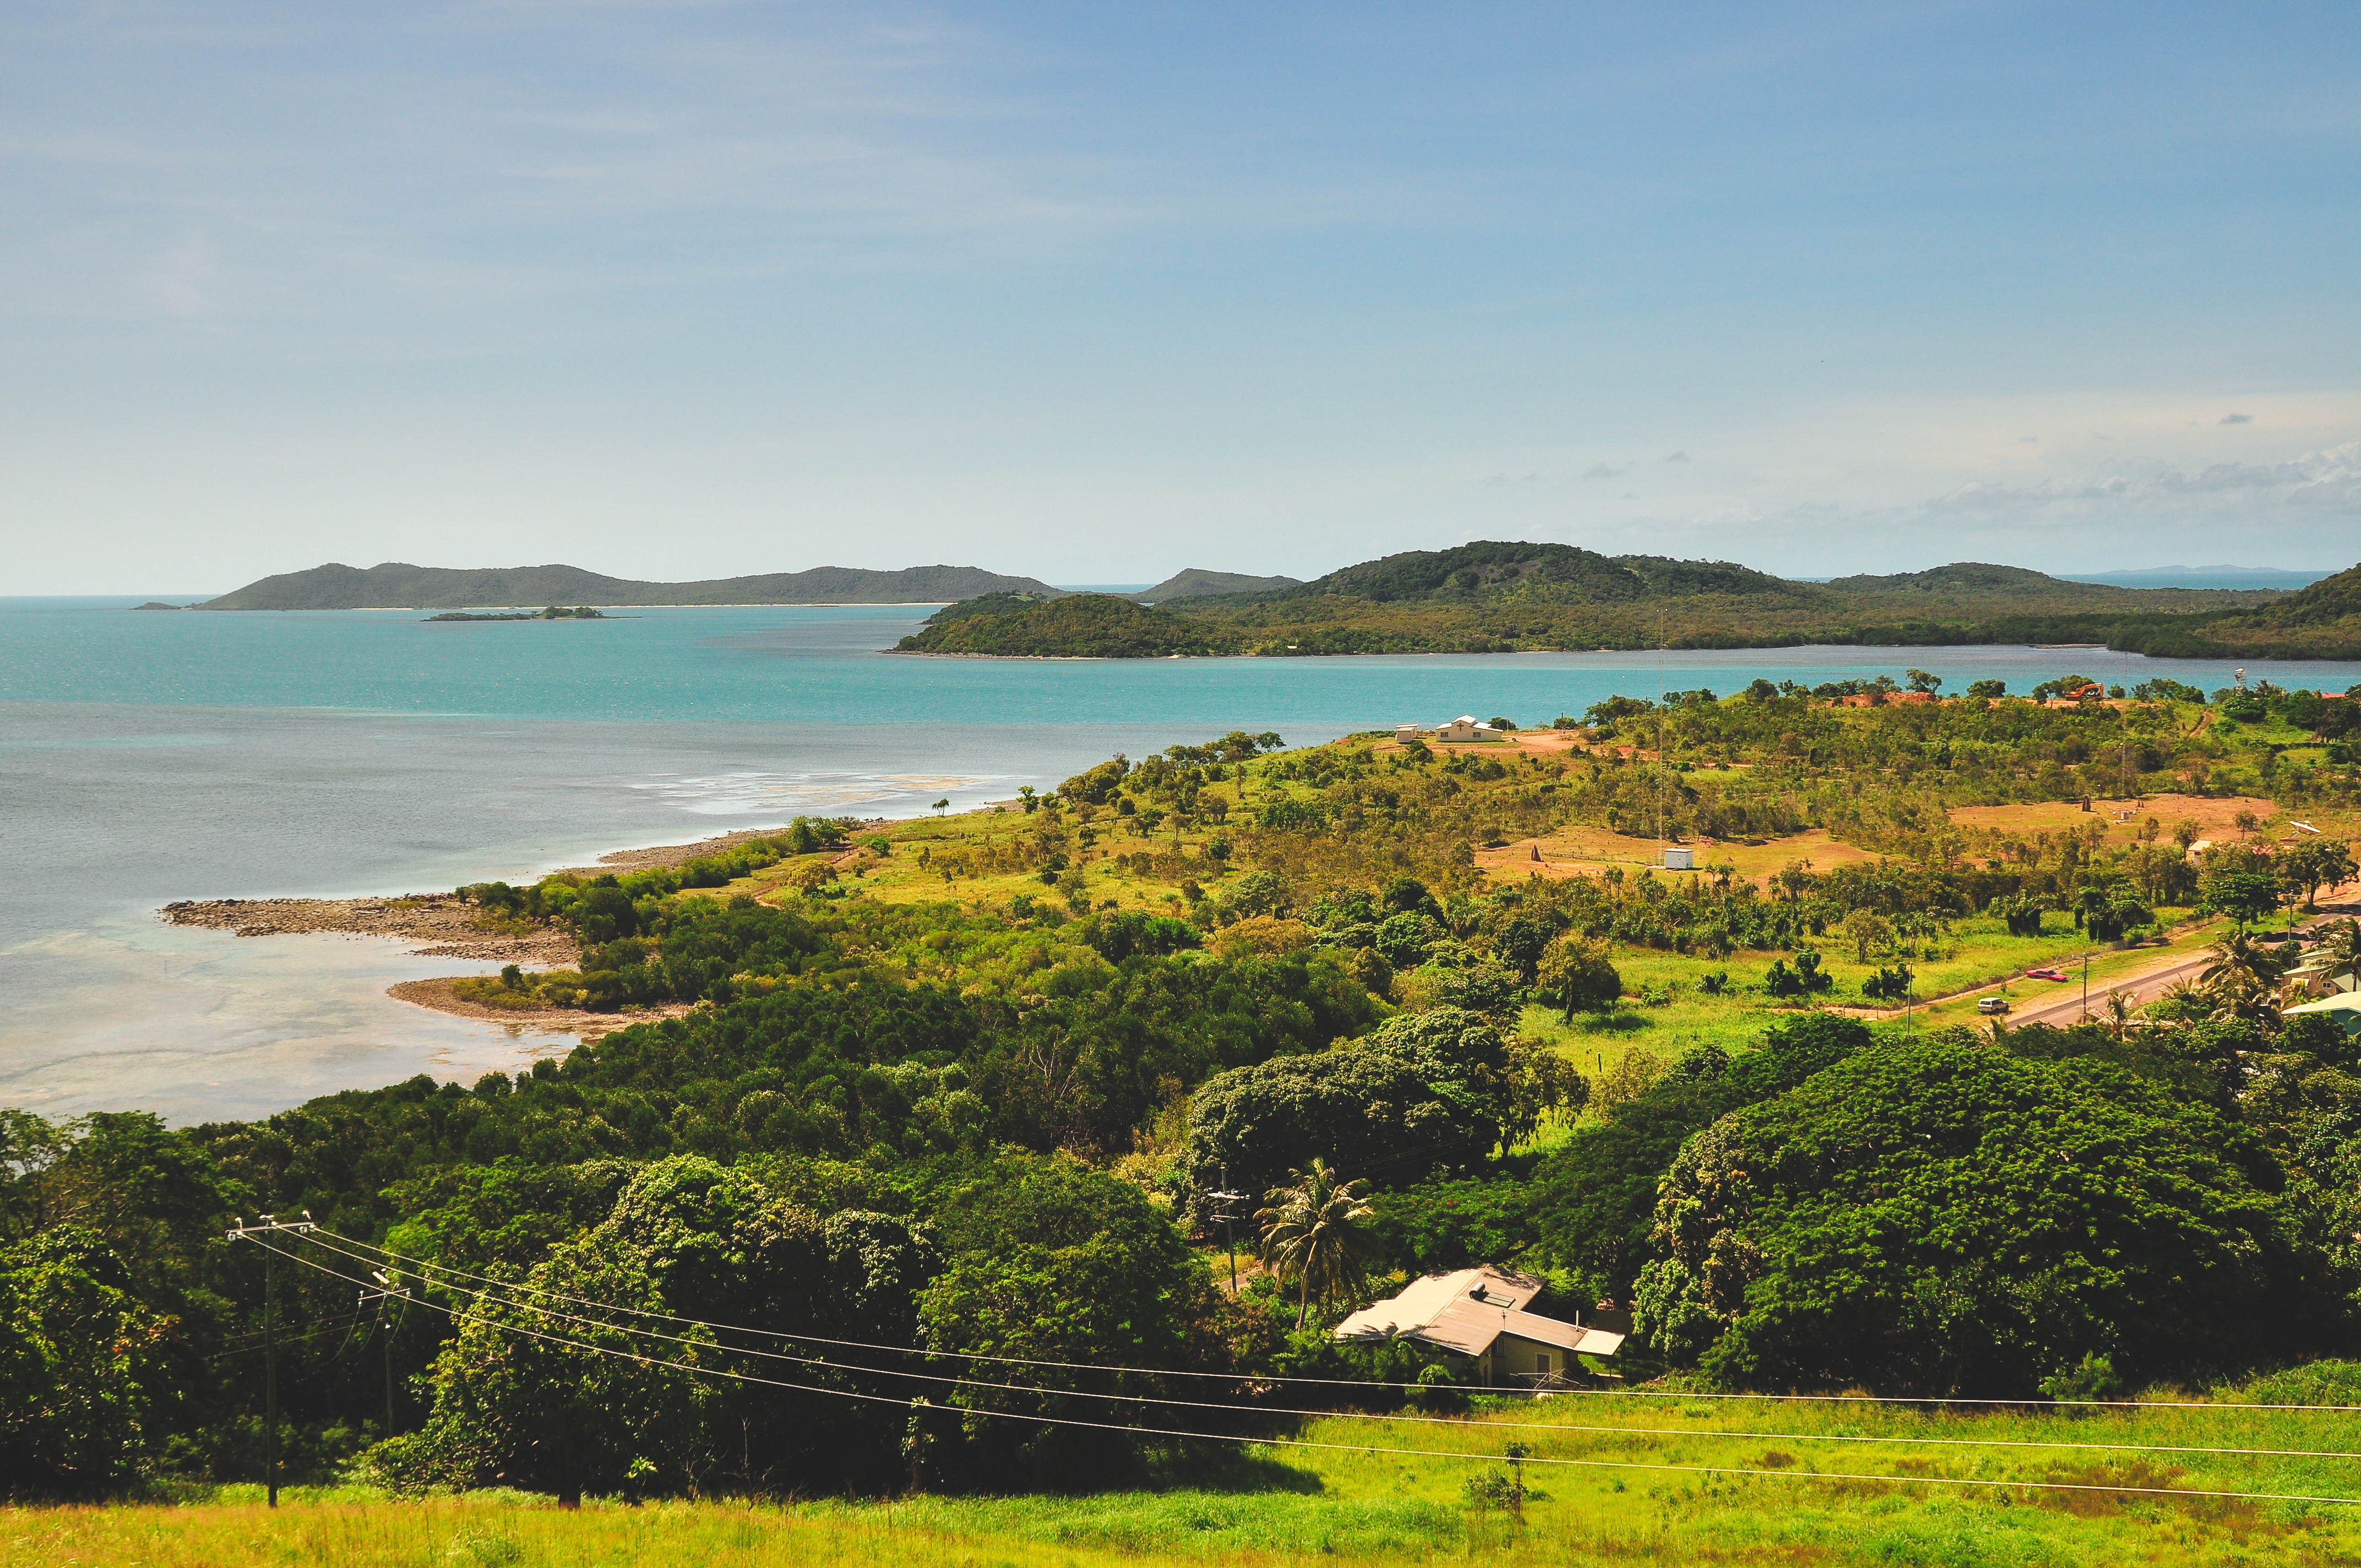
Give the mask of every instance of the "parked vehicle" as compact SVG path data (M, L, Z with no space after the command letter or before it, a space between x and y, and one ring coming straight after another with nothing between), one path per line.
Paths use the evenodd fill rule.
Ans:
M1977 1004L1979 1014L1986 1015L2004 1014L2011 1011L2011 1003L2006 997L1995 995L1981 998Z
M2069 977L2059 970L2048 966L2027 970L2026 978L2059 981L2064 981Z

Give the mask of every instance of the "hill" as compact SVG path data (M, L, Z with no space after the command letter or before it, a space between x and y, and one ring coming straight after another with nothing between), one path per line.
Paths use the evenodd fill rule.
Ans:
M2361 565L2257 608L2211 620L2193 626L2163 626L2137 630L2121 645L2160 657L2361 659Z
M1029 601L1009 594L952 606L931 618L924 630L900 641L894 652L1024 657L1141 658L1203 655L1240 652L1235 637L1225 630L1113 595L1071 595L1052 601Z
M1283 576L1262 576L1189 568L1142 592L1127 596L1142 603L1156 604L1184 598L1270 591L1301 586L1301 580Z
M451 609L481 606L606 605L612 606L837 603L939 603L1005 592L1055 598L1061 591L1035 579L1004 576L974 567L938 565L884 571L832 567L683 583L660 583L615 578L564 565L500 569L448 569L387 562L365 570L337 564L268 577L193 608L211 609Z
M2281 597L2264 591L2143 589L2068 581L2022 567L1962 562L1918 573L1850 576L1822 584L1789 580L1736 563L1600 554L1574 545L1478 541L1450 550L1403 553L1345 567L1310 582L1261 591L1171 599L1158 608L1198 628L1193 641L1167 629L1146 646L1258 654L1417 653L1789 646L1809 643L1906 646L2040 642L2122 642L2123 637L2189 634L2217 620L2268 611ZM1132 633L1093 646L1085 633L1109 620L1037 615L961 636L960 651L1125 657ZM2234 651L2244 653L2279 636L2291 656L2320 641L2318 631L2255 633ZM1027 645L1028 636L1055 628L1055 644Z

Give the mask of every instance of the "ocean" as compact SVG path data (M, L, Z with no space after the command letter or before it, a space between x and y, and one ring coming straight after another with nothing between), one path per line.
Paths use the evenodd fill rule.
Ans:
M620 848L678 842L810 814L903 817L1048 786L1118 751L1133 756L1245 728L1300 743L1466 713L1539 725L1617 693L1741 688L1756 676L1811 683L1927 668L1956 688L1992 676L2017 690L2069 671L2131 682L2156 672L2211 689L2231 683L2231 666L2080 651L2004 648L1129 662L948 660L882 653L928 613L925 606L653 609L582 623L427 623L420 612L132 612L130 599L0 599L0 1102L55 1116L103 1109L148 1108L177 1123L258 1115L341 1089L376 1087L422 1072L465 1080L568 1046L569 1038L431 1014L384 995L394 981L482 967L412 957L384 938L251 938L163 926L155 911L174 899L398 893L531 875ZM2361 679L2361 663L2258 665L2249 676L2337 690Z

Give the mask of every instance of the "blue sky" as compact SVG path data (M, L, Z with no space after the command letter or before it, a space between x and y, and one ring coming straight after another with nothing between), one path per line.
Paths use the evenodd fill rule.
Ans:
M2346 5L972 6L571 3L322 6L128 3L14 5L0 16L0 503L15 592L206 591L323 561L576 565L644 578L950 560L1075 582L1150 580L1185 565L1308 575L1386 552L1502 537L1725 559L1805 576L1988 558L2068 571L2221 562L2339 568L2361 557L2360 11Z

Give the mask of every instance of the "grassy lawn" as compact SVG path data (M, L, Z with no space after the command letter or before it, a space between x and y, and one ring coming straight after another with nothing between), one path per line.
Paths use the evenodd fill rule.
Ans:
M2350 1459L2128 1452L2113 1446L2361 1450L2361 1418L2213 1406L2191 1410L1968 1414L1703 1399L1564 1397L1504 1406L1470 1420L1415 1424L1344 1418L1309 1422L1301 1440L1332 1447L1266 1447L1213 1462L1213 1472L1134 1492L875 1502L594 1504L574 1513L514 1493L395 1502L357 1489L293 1490L273 1515L254 1488L228 1488L182 1505L0 1511L0 1563L59 1564L698 1564L702 1568L813 1563L987 1568L1160 1563L1422 1562L1512 1553L1533 1563L2330 1563L2361 1556L2361 1506L2033 1489L2038 1482L2361 1497L2361 1464ZM1523 1515L1470 1503L1468 1477L1503 1470L1499 1456L1512 1440L1532 1449Z

